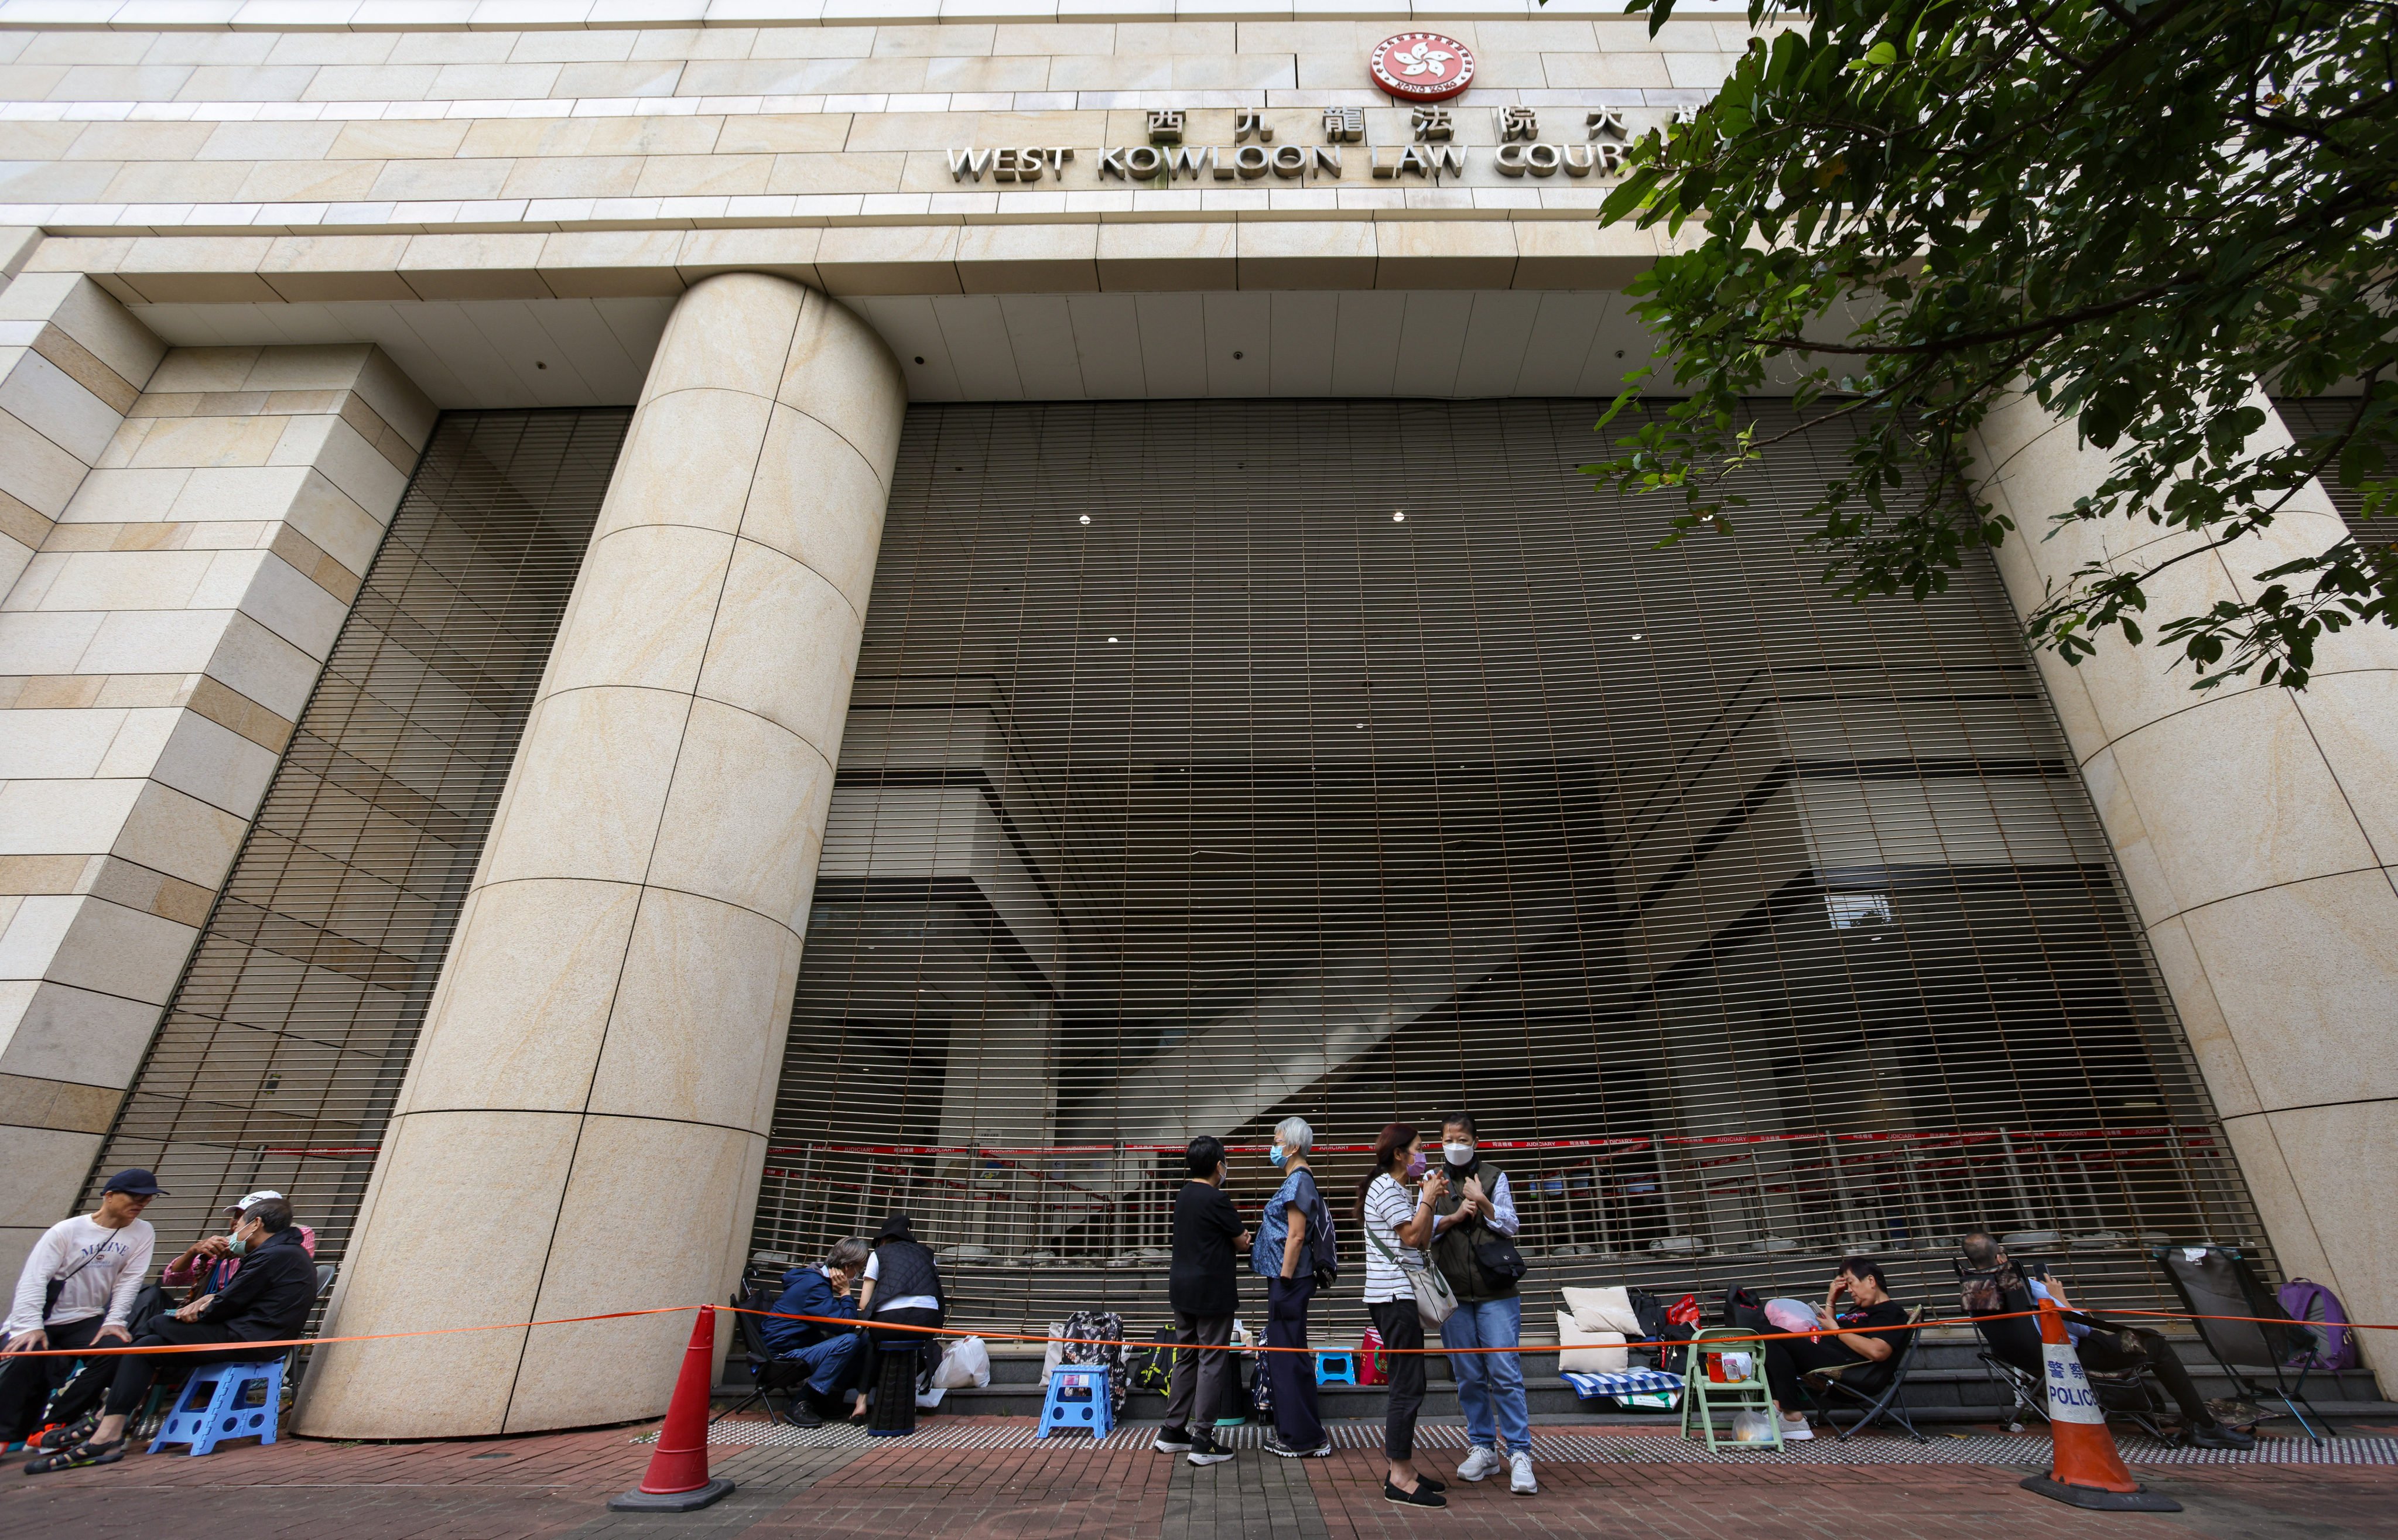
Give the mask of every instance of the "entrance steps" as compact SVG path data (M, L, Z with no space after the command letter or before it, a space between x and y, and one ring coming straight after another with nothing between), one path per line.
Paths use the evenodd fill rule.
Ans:
M1969 1331L1929 1330L1908 1379L1907 1405L1920 1423L1986 1423L1997 1420L2009 1402L1978 1358L1978 1341ZM949 1391L939 1412L977 1416L1039 1416L1044 1398L1040 1378L1043 1352L1034 1344L991 1344L991 1385ZM1524 1364L1530 1414L1537 1423L1569 1417L1610 1423L1672 1425L1673 1413L1589 1412L1556 1371L1556 1347L1536 1343L1527 1346ZM2311 1373L2306 1385L2315 1408L2328 1417L2398 1417L2398 1404L2381 1399L2372 1375L2362 1371L2337 1375ZM1381 1421L1388 1395L1382 1386L1322 1385L1317 1392L1325 1419ZM1450 1420L1462 1415L1445 1358L1431 1358L1423 1417ZM2232 1396L2232 1386L2194 1338L2176 1342L2202 1393L2210 1398ZM1126 1402L1126 1422L1162 1422L1166 1405L1164 1394L1135 1388ZM746 1395L749 1377L738 1352L729 1356L720 1394ZM1355 1345L1327 1338L1321 1345Z

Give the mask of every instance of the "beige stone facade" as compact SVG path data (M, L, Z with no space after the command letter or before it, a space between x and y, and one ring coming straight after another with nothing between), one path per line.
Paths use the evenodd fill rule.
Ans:
M169 349L84 277L22 274L0 298L1 323L22 334L0 389L16 571L0 616L0 1155L12 1176L0 1232L12 1257L75 1198L363 575L434 419L433 406L369 344L282 348Z
M1706 98L1752 36L1740 7L1691 6L1655 35L1611 0L1450 4L721 0L7 0L0 29L0 1267L74 1202L439 409L641 405L376 1175L336 1315L345 1331L507 1322L722 1295L739 1269L899 421L907 401L1234 397L1600 395L1650 353L1621 295L1669 237L1598 223L1616 146ZM2387 639L2363 638L2301 698L2248 688L2197 700L2145 655L2047 676L2163 972L2283 1259L2379 1316L2398 1102L2375 1043L2398 993L2398 700ZM305 1425L346 1437L509 1431L645 1415L663 1398L679 1325L643 1336L623 1375L572 1329L324 1359ZM2027 531L2088 480L2068 435L2015 412L1988 433L1989 486ZM1372 88L1365 60L1379 39L1421 28L1465 42L1478 73L1436 125ZM409 1260L414 1237L497 1186L488 1290L465 1301ZM612 1216L655 1212L673 1162L675 1267L628 1269L604 1235ZM1174 111L1192 162L1140 180L1113 169ZM2028 594L2065 553L2018 541L2007 577ZM1042 172L1008 182L975 156L1004 149Z

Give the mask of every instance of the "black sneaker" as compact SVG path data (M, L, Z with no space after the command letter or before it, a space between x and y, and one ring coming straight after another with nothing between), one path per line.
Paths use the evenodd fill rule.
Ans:
M801 1428L822 1427L826 1422L824 1415L815 1408L805 1397L794 1398L788 1407L785 1417L789 1425Z
M2243 1451L2255 1449L2257 1441L2253 1435L2218 1425L2189 1428L2189 1441L2197 1448Z
M1385 1478L1383 1493L1386 1501L1401 1505L1429 1507L1446 1507L1447 1501L1443 1492L1434 1490L1420 1479L1418 1488L1412 1493L1402 1491Z
M1188 1453L1193 1450L1192 1437L1185 1427L1161 1427L1151 1447L1156 1452L1169 1453Z
M1206 1466L1230 1461L1235 1457L1233 1450L1217 1442L1209 1432L1203 1429L1193 1436L1187 1456L1188 1463L1194 1466Z

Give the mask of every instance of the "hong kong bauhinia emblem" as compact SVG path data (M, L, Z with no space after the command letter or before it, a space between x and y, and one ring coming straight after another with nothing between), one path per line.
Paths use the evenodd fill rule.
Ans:
M1374 50L1369 62L1376 84L1394 97L1415 101L1434 101L1454 97L1467 88L1475 68L1472 53L1455 39L1437 34L1414 32L1397 34L1383 41Z

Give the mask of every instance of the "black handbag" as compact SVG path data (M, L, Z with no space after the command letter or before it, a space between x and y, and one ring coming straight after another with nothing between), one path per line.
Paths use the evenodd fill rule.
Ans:
M1487 1226L1477 1226L1472 1245L1475 1261L1483 1270L1495 1277L1513 1283L1521 1280L1529 1272L1529 1265L1511 1238Z
M42 1315L42 1324L46 1327L63 1291L64 1283L89 1266L99 1254L95 1251L87 1254L80 1263L64 1274L47 1280Z

